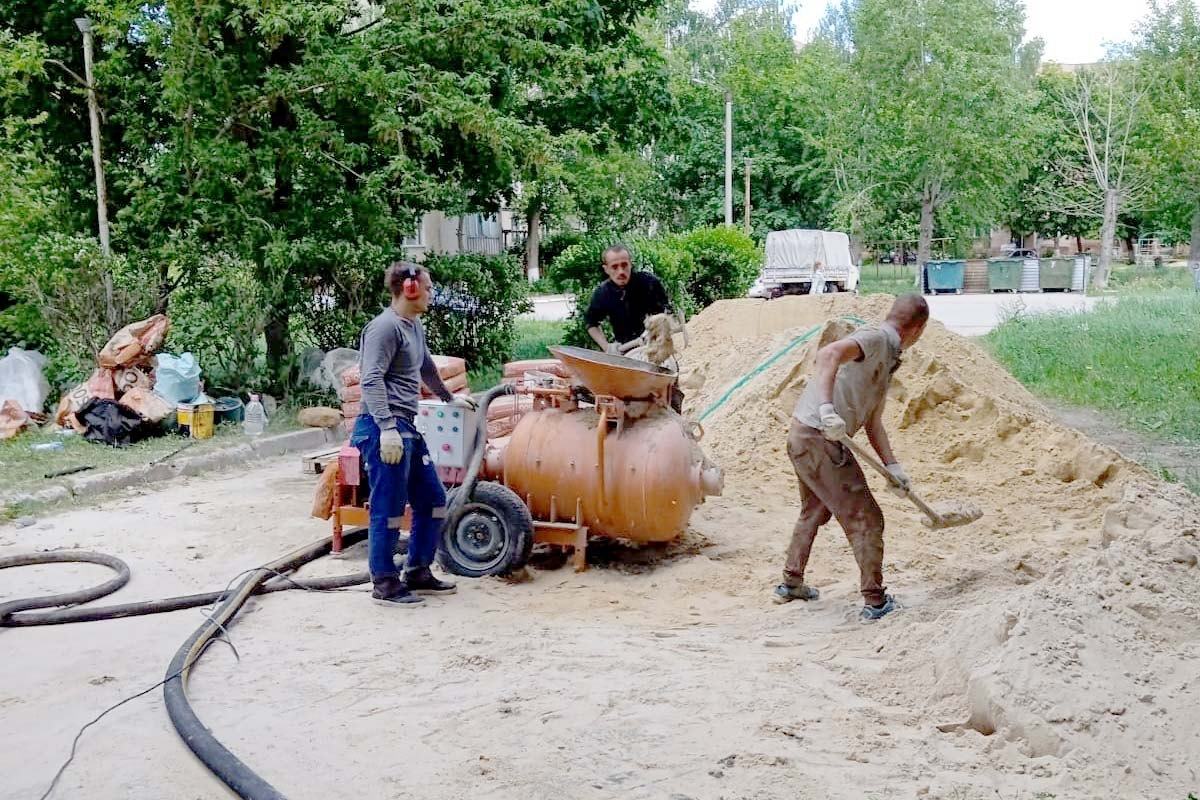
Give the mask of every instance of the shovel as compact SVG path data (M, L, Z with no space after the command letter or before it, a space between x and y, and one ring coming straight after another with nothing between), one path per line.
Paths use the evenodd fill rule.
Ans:
M984 512L973 503L962 501L948 501L937 504L936 509L919 498L911 489L906 489L906 496L927 518L922 522L931 529L938 529L968 524L982 517ZM859 458L867 463L882 475L893 487L902 488L898 480L875 458L847 436L843 436L838 440L846 446Z

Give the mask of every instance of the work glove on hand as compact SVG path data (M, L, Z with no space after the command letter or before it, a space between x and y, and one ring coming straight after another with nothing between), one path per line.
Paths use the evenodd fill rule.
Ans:
M889 491L900 497L905 497L910 487L910 481L901 464L897 462L888 464L884 467L899 485L889 482Z
M404 450L404 443L399 431L394 428L382 430L380 437L380 458L383 463L391 465L400 464L403 458Z
M608 344L605 350L606 353L612 355L621 355L620 343L616 342L613 342Z
M455 395L450 402L452 406L466 409L472 411L478 410L478 403L474 398L469 395Z
M847 430L846 423L837 413L832 403L824 403L819 406L818 412L822 428L822 432L826 438L832 441L839 441L846 436Z

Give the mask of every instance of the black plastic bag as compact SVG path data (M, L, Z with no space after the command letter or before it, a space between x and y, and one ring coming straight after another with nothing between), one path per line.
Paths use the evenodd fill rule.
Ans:
M145 438L152 433L155 427L132 410L123 406L112 400L97 398L93 398L77 412L77 417L86 428L84 436L89 441L100 442L119 447L126 446Z

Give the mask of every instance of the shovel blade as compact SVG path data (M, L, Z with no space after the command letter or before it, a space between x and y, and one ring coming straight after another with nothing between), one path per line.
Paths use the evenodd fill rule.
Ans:
M933 518L926 517L923 524L932 529L937 529L965 525L977 520L983 516L983 510L971 502L964 501L945 501L929 505L931 509L937 515Z

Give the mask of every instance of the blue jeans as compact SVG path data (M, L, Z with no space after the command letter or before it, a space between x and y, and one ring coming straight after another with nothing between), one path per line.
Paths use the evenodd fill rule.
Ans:
M398 527L406 505L412 506L412 522L406 566L410 570L431 565L436 552L441 527L445 516L446 496L422 436L407 421L397 419L396 427L405 444L402 461L398 464L384 464L380 456L380 429L372 416L362 413L358 418L350 443L360 451L362 462L367 471L370 493L368 552L368 566L373 579L400 574L393 560L399 534Z

